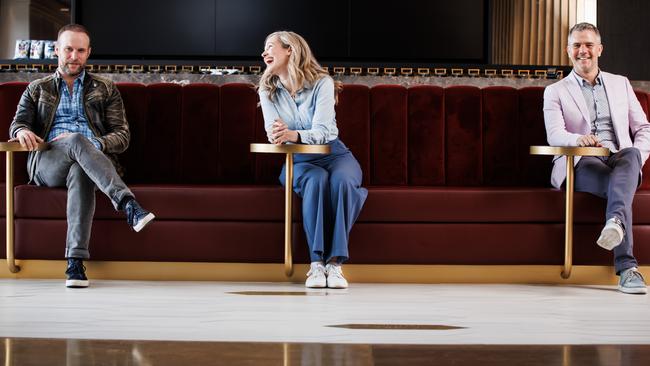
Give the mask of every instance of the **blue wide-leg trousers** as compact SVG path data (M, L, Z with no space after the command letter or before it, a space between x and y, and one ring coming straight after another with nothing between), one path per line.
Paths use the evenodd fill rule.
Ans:
M332 149L331 154L294 154L294 176L293 189L302 199L302 206L303 224L309 246L311 261L328 261L335 257L340 264L349 258L348 245L349 233L361 210L368 194L367 190L361 186L362 180L362 172L359 164L347 147L338 139L330 143ZM279 179L284 187L285 184L285 168L284 165Z

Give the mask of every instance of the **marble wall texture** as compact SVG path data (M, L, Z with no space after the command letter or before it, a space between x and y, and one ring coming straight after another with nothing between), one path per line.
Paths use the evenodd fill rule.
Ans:
M514 77L509 78L501 77L476 77L432 76L428 77L420 76L362 76L344 75L333 77L347 84L360 84L370 86L385 84L402 85L406 87L414 85L435 85L443 87L455 85L466 85L479 87L498 86L508 86L516 88L535 86L545 86L553 83L558 80ZM211 83L219 85L230 83L249 83L256 84L260 76L251 74L219 75L192 73L126 73L96 73L99 75L110 79L116 82L137 82L146 84L153 83L176 83L180 84L201 83ZM50 74L43 72L1 72L0 77L0 82L23 81L32 81ZM650 81L632 81L633 88L650 92Z

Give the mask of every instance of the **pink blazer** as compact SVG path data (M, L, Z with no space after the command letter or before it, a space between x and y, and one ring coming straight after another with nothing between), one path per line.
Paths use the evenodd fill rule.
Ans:
M588 110L574 71L572 71L566 78L546 87L544 94L544 116L548 143L552 146L577 146L577 139L582 135L586 135L591 133ZM650 125L628 79L622 76L601 71L602 78L608 99L609 106L614 129L617 137L619 148L635 147L641 152L642 164L646 161L650 153ZM559 188L566 178L566 158L555 156L551 178L551 182L554 187ZM575 164L579 162L579 157L575 157Z

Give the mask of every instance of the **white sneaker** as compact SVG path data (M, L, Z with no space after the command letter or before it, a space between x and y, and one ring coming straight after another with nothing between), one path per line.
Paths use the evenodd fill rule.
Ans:
M327 275L327 287L337 289L344 289L348 287L348 281L344 278L341 265L338 264L328 263L326 267Z
M598 245L607 250L611 250L617 246L622 242L624 236L624 232L621 221L615 217L608 220L605 226L602 231L600 236L597 241Z
M327 285L326 273L326 269L324 265L320 262L312 262L309 272L307 274L307 279L304 285L309 288L325 288Z

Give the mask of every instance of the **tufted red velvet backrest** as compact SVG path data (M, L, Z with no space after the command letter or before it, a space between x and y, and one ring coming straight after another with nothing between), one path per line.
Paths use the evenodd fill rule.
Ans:
M529 145L547 145L542 111L543 87L512 88L499 86L480 88L465 86L442 87L423 85L407 88L396 85L381 85L370 88L360 85L345 85L336 108L340 137L352 151L363 169L365 186L534 186L549 187L551 157L530 156ZM120 83L118 87L122 95L132 135L130 147L120 158L126 170L125 180L130 183L161 184L277 184L283 156L249 153L250 142L266 142L261 111L257 104L257 95L251 84L192 84L188 85ZM0 84L0 138L6 140L9 126L26 83L12 82ZM16 173L19 182L26 182L25 154L17 154ZM650 105L650 94L637 91L637 96L647 115ZM650 189L650 164L646 164L642 189Z

